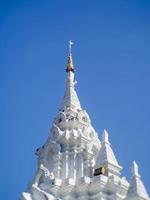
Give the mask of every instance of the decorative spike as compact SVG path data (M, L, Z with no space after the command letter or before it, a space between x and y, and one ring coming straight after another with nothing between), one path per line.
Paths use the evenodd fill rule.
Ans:
M133 161L131 169L132 171L132 176L139 177L140 177L138 170L138 166L136 162L134 161Z
M104 129L102 138L102 142L110 144L109 141L109 133L105 130L107 129Z

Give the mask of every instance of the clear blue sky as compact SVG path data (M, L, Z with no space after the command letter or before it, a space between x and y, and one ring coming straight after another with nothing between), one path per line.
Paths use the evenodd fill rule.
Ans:
M1 154L0 177L1 181L0 194L0 199L10 200L16 200L27 187L27 183L32 179L37 167L35 152L36 148L43 144L48 136L51 124L58 111L64 91L65 81L65 68L67 60L68 48L68 42L71 38L75 44L73 50L73 57L76 68L77 90L82 105L87 111L92 119L93 125L99 134L100 138L104 127L110 132L110 139L114 151L119 162L123 167L122 174L127 176L128 180L130 179L130 166L132 161L136 160L140 168L140 173L148 191L150 192L150 183L149 179L150 175L150 114L150 1L142 0L108 0L104 1L94 0L91 1L69 0L60 1L56 0L15 0L11 1L7 0L0 0L0 86L1 90L0 105L0 146Z

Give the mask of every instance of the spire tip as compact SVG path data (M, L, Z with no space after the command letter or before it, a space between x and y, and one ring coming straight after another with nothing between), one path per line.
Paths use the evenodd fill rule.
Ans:
M132 175L135 176L140 177L138 170L139 172L138 167L138 166L136 162L134 161L133 160L132 167Z
M72 51L72 45L74 44L70 39L69 42L69 54L73 53L72 52L71 49Z
M69 54L67 66L66 72L70 72L70 71L74 72L74 70L75 72L73 63L72 58L72 45L74 44L70 39L69 44Z
M109 135L107 131L105 130L107 129L104 129L103 134L103 138L102 138L104 143L108 143L109 145Z

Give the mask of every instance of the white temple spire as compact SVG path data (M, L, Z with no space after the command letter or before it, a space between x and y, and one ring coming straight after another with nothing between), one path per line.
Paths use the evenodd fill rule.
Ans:
M68 60L66 70L66 85L65 92L61 106L61 107L53 121L49 136L44 145L37 149L36 153L38 161L38 166L37 171L33 180L29 185L27 191L22 193L21 200L89 200L145 200L149 200L147 193L138 173L138 166L134 161L132 168L132 177L130 185L124 176L122 178L120 172L122 168L118 163L109 141L109 133L105 130L103 131L102 142L99 140L98 135L93 126L89 116L86 110L82 109L76 92L74 87L75 83L74 79L75 73L72 56L72 48L73 42L69 40Z
M62 109L64 110L66 108L73 108L80 110L81 110L81 106L76 92L74 86L76 82L75 80L74 82L74 75L75 71L73 63L72 55L72 51L71 47L73 44L73 43L70 39L69 46L69 53L67 65L66 71L67 73L66 85L66 89L62 103L61 108Z

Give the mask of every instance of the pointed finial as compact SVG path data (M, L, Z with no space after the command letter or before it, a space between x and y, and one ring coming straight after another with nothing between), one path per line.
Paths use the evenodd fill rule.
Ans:
M102 138L102 142L105 143L110 144L109 141L109 135L107 131L105 130L107 129L104 129Z
M74 44L70 39L69 44L69 54L67 66L66 72L70 72L70 71L74 72L74 70L75 72L73 63L72 58L72 45Z
M133 161L131 169L132 172L132 176L135 177L140 177L138 170L138 166L136 162L134 161Z
M72 48L73 43L74 44L70 39L69 44L69 54L73 53L71 52Z

